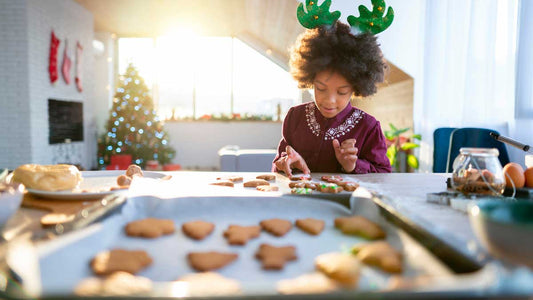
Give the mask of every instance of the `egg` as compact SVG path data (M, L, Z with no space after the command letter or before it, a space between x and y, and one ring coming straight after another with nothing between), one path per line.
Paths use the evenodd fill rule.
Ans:
M525 179L525 186L531 188L533 188L533 167L529 167L529 169L528 167L524 173Z
M506 183L506 187L510 188L514 187L510 180L511 179L514 184L515 188L520 188L524 187L525 181L524 171L521 165L516 163L510 162L504 166L503 171Z

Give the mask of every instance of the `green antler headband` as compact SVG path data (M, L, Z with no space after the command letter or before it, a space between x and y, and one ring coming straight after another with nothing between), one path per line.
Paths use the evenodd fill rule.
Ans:
M372 11L368 10L365 6L361 5L358 8L360 16L356 17L352 15L348 16L347 20L351 27L359 33L367 33L376 34L381 32L388 28L392 23L394 18L394 10L390 6L387 11L387 14L383 17L386 5L384 0L371 0L373 6ZM329 12L331 0L325 0L320 6L315 2L319 0L306 0L306 7L307 13L305 12L303 3L300 3L297 10L297 17L301 25L308 29L312 29L321 26L331 26L339 19L341 14L339 11Z
M389 27L392 23L394 18L394 12L393 8L389 6L387 13L385 17L383 17L385 10L386 5L384 0L371 0L373 8L370 12L365 6L361 5L358 8L360 15L358 18L352 15L348 16L347 20L351 27L359 29L361 32L365 32L375 34L379 33L383 31Z
M320 6L315 3L319 0L306 0L306 6L307 14L303 8L303 3L300 3L297 9L297 17L301 25L308 29L312 29L320 26L325 25L331 26L339 19L341 14L339 11L329 12L329 9L331 4L331 0L325 0Z

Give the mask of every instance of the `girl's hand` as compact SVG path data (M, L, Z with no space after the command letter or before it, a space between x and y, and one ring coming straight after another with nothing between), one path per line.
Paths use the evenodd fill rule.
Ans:
M300 155L299 153L294 150L291 146L286 146L286 156L282 157L275 162L276 167L278 171L283 171L288 176L292 176L292 172L291 169L294 168L301 170L305 174L309 174L310 171L304 159Z
M336 157L345 172L350 173L355 169L357 159L358 159L357 152L358 154L358 148L355 147L356 139L348 139L344 141L340 144L338 140L334 138L333 145Z

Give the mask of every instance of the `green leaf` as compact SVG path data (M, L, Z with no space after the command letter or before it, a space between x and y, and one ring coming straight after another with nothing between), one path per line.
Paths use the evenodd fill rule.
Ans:
M411 128L402 128L404 129L400 129L396 130L396 134L395 132L396 136L402 135L401 134L406 132Z
M420 147L420 145L414 143L408 142L404 143L400 146L401 149L406 151L407 150L415 148Z
M394 132L392 131L385 131L384 134L387 139L392 140L395 138Z
M386 155L388 158L391 164L391 166L394 166L396 163L397 148L393 145L390 145L387 150Z
M411 137L415 139L421 140L421 135L420 134L416 134Z
M389 123L389 125L392 131L397 131L398 129L391 123Z
M413 154L409 154L407 157L407 164L414 169L418 169L419 167L419 162L417 158Z

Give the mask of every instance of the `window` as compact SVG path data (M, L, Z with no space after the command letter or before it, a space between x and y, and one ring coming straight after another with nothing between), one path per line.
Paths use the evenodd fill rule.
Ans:
M154 102L162 119L196 119L204 117L241 116L265 117L277 121L279 112L282 116L299 100L299 92L297 85L288 72L237 38L227 37L197 37L190 35L185 37L167 36L155 38L119 38L119 74L123 73L129 63L134 63L152 91Z
M529 17L532 12L533 14L533 1L520 1L520 7L518 48L517 61L516 96L515 117L519 119L533 119L533 34L533 19Z

